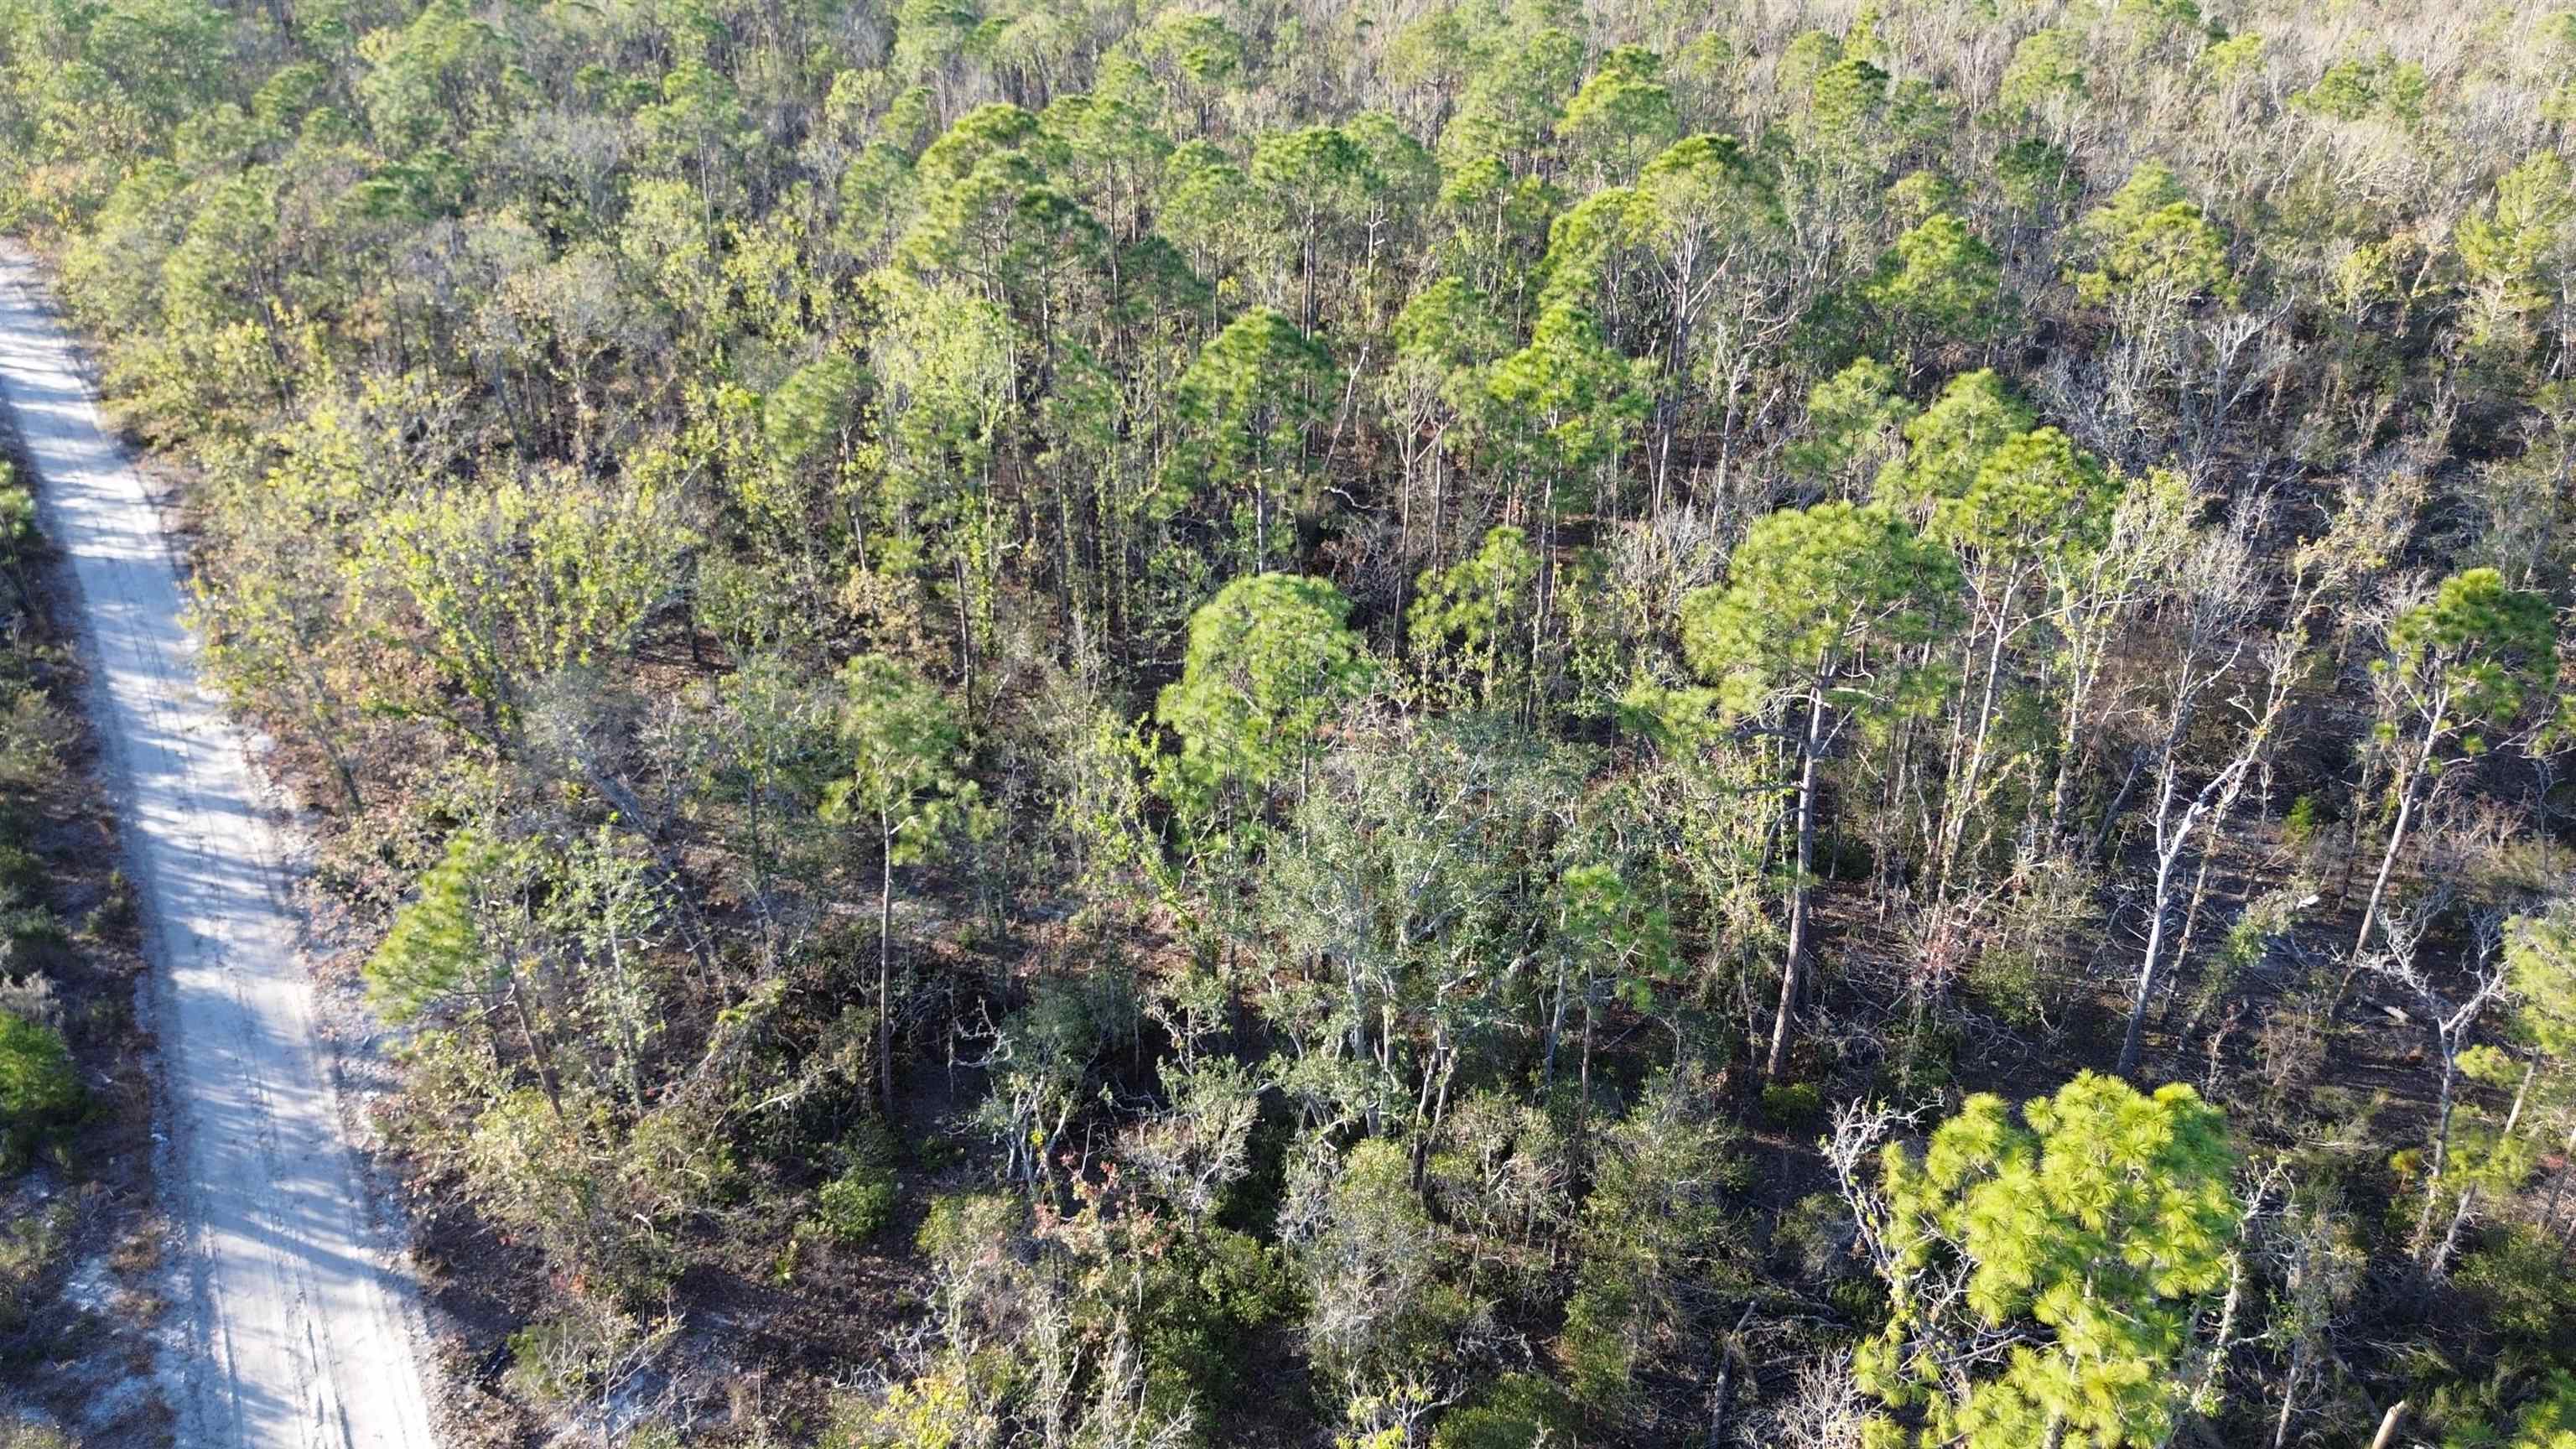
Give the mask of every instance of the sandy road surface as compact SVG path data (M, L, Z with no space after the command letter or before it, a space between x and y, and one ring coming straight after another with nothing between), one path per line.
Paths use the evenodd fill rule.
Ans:
M0 243L0 380L38 473L41 517L75 572L98 730L148 935L174 1147L162 1179L164 1202L182 1228L176 1335L163 1379L173 1389L180 1449L431 1449L433 1442L415 1350L417 1316L407 1280L387 1267L370 1220L322 1051L285 879L283 841L264 815L241 737L199 683L177 569L144 483L102 427L71 345L44 300L44 282L25 251Z

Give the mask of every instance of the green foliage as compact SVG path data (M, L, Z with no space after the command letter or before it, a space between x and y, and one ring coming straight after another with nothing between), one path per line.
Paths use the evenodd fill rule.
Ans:
M1761 1099L1761 1114L1766 1123L1775 1130L1794 1132L1810 1128L1822 1120L1825 1106L1822 1089L1813 1082L1773 1082L1764 1084Z
M2305 849L2315 841L2322 826L2322 807L2317 796L2311 792L2298 795L2281 826L2283 842L2295 849Z
M1567 103L1555 133L1575 154L1591 159L1598 174L1608 179L1627 176L1677 137L1681 126L1673 94L1660 80L1661 60L1643 47L1623 46L1604 56L1593 74Z
M1992 333L1999 325L2000 262L1993 250L1969 230L1965 221L1953 213L1937 212L1900 236L1863 293L1871 304L1902 320L1907 326L1935 337L1971 341Z
M2576 909L2562 904L2544 915L2516 917L2505 924L2504 941L2507 978L2514 1000L2514 1023L2518 1034L2532 1047L2554 1062L2576 1064Z
M1321 1369L1354 1384L1418 1370L1449 1358L1454 1337L1475 1312L1473 1302L1446 1273L1435 1227L1412 1185L1409 1157L1394 1141L1369 1139L1356 1144L1332 1172L1320 1222L1292 1248L1306 1280L1310 1308L1305 1334L1308 1351Z
M79 1441L65 1431L51 1425L31 1421L21 1420L0 1429L0 1449L80 1449Z
M855 421L855 406L864 375L854 360L838 353L825 356L791 374L765 402L761 421L772 453L782 464L801 464L825 445L841 438Z
M1908 446L1905 458L1891 461L1877 474L1875 500L1915 515L1925 513L1943 501L1964 497L1998 449L2030 428L2036 416L1992 369L1981 369L1951 378L1935 401L1903 426Z
M362 968L371 1004L390 1022L402 1024L447 1001L491 991L507 968L487 947L479 920L479 900L505 861L505 846L479 831L465 828L450 835L440 858L416 881L414 898L397 912L390 930Z
M2463 742L2473 753L2484 746L2477 727L2507 723L2520 711L2534 682L2533 671L2553 662L2556 636L2554 612L2544 596L2508 588L2496 570L2476 567L2443 579L2432 598L2402 613L2389 628L2387 659L2378 666L2444 702L2437 709L2447 727L2465 730Z
M1564 1348L1575 1399L1598 1412L1629 1406L1641 1374L1657 1364L1663 1345L1694 1338L1692 1297L1683 1286L1721 1282L1731 1275L1743 1246L1726 1194L1747 1180L1732 1128L1707 1114L1703 1085L1669 1076L1657 1079L1631 1113L1605 1132L1595 1164L1595 1180L1577 1232L1583 1251L1566 1313Z
M2105 205L2087 214L2076 229L2086 263L2073 277L2080 293L2089 301L2167 307L2205 296L2225 298L2234 292L2226 238L2184 191L2171 169L2152 161L2139 167Z
M1891 1143L1881 1163L1892 1316L1859 1362L1863 1385L1893 1408L1920 1418L1923 1444L2024 1445L2063 1435L2059 1443L2109 1448L2160 1443L2178 1406L2177 1366L2189 1345L2197 1301L2223 1284L2241 1212L2230 1185L2234 1163L2222 1116L2187 1086L2168 1085L2147 1096L2116 1079L2085 1073L2051 1097L2027 1102L2017 1123L2001 1098L1979 1094L1936 1130L1919 1158ZM1961 1333L2028 1326L2031 1337L1997 1365L1955 1360ZM1965 1273L1963 1298L1948 1308L1934 1288L1954 1264ZM1967 1390L1954 1397L1953 1363ZM1965 1309L1970 1322L1937 1321Z
M535 675L598 663L631 646L654 609L670 594L677 556L691 543L691 532L672 516L672 500L660 487L643 481L613 490L562 476L536 486L513 476L487 489L442 487L413 504L388 510L363 546L354 568L370 590L391 594L418 624L414 644L436 672L480 705L490 725L512 729Z
M861 1162L824 1184L817 1192L814 1217L825 1233L843 1244L861 1244L891 1223L896 1202L897 1185L889 1171L878 1165Z
M1999 99L2006 110L2027 113L2042 111L2052 104L2080 99L2085 93L2086 81L2080 36L2065 26L2054 26L2025 35L2017 44L2003 74Z
M2548 1234L2523 1223L2501 1226L2463 1256L2453 1280L2475 1298L2495 1332L2543 1354L2562 1351L2576 1340L2576 1292L2571 1290L2563 1270L2563 1247Z
M2476 212L2459 222L2458 254L2473 283L2473 339L2489 346L2523 346L2534 340L2529 329L2551 302L2576 244L2576 194L2572 196L2569 163L2553 149L2533 154L2497 180L2492 197Z
M1367 689L1377 673L1363 641L1346 625L1352 605L1327 581L1282 574L1263 574L1236 580L1192 615L1182 677L1162 691L1156 717L1180 739L1177 784L1192 799L1208 806L1225 787L1260 793L1312 750L1317 730L1347 701Z
M2342 121L2356 121L2375 117L2406 124L2421 120L2430 85L2421 63L2400 60L2385 50L2374 57L2344 59L2329 67L2314 84L2290 97L2293 108Z
M1587 475L1613 458L1646 412L1645 364L1626 358L1608 346L1593 315L1570 300L1560 300L1538 317L1529 346L1497 363L1488 378L1488 394L1503 410L1498 439L1511 458L1544 479L1544 486L1560 508L1585 501Z
M2102 464L2053 427L2015 435L1985 457L1964 494L1938 499L1929 533L1965 551L2002 559L2081 555L2103 545L2116 499L2113 480Z
M1995 179L2009 205L2026 215L2051 216L2072 199L2080 179L2066 150L2042 138L2033 137L2014 142L1997 157Z
M1457 685L1473 678L1477 696L1490 708L1526 688L1538 561L1521 529L1506 526L1490 530L1477 553L1445 570L1426 570L1416 583L1416 597L1408 615L1408 633L1415 658L1426 673Z
M1533 1445L1571 1440L1578 1430L1575 1415L1558 1386L1533 1373L1506 1374L1482 1393L1475 1402L1452 1412L1441 1421L1431 1440L1432 1449L1529 1449Z
M1917 409L1902 396L1897 369L1864 356L1831 377L1817 383L1808 396L1809 437L1790 448L1789 461L1800 473L1820 481L1839 481L1874 474L1896 448L1899 432L1915 417Z
M0 1172L13 1172L25 1166L38 1143L77 1114L85 1098L61 1031L49 1024L0 1008Z
M0 462L0 567L23 577L23 571L43 550L43 540L38 527L35 497L27 488L16 483L14 469Z
M926 184L937 186L963 180L988 158L1020 151L1041 136L1039 117L1014 104L994 102L980 105L962 115L923 152L915 164L915 172Z
M826 787L822 812L827 821L856 823L878 833L888 858L898 865L918 861L932 840L965 820L978 795L977 785L961 772L966 737L947 694L909 665L872 653L847 660L842 669L838 735L849 772Z
M388 1120L424 1190L518 1247L487 1267L534 1324L505 1394L570 1412L760 1263L816 1315L848 1279L797 1259L914 1210L849 1124L955 1118L926 1172L996 1192L931 1205L922 1254L869 1255L924 1305L891 1386L826 1392L787 1368L748 1440L1142 1449L1272 1438L1394 1446L1702 1438L1717 1366L1795 1330L1802 1382L1733 1380L1736 1437L1859 1438L1827 1401L1838 1331L1872 1339L1889 1441L2070 1446L2179 1438L2174 1383L2221 1436L2351 1437L2360 1398L2418 1395L2425 1437L2511 1433L2568 1334L2544 1253L2576 1089L2552 749L2569 726L2554 617L2576 580L2575 19L2498 11L2361 37L2337 8L2183 1L1760 8L1490 0L1403 7L1094 6L947 0L769 7L0 0L0 215L48 258L114 417L182 471L208 668L322 815L315 881L388 930L364 975L404 1046ZM2148 992L2155 1060L2265 1111L2248 1139L2294 1149L2295 1207L2267 1195L2226 1352L2205 1357L2207 1171L2187 1112L2081 1095L2019 1117L1979 1100L1910 1171L1911 1282L1878 1282L1868 1184L1782 1219L1763 1284L1739 1241L1735 1115L1795 1159L1836 1103L2065 1064L2155 874L2183 942ZM2409 964L2445 993L2469 980L2465 922L2513 916L2433 1172L2421 1078L2383 1103L2324 1076L2336 983L2271 982L2312 920L2306 869L2236 896L2278 788L2293 848L2385 842L2369 915L2428 884L2452 903ZM0 569L19 584L0 701L0 945L64 982L71 1041L115 1002L74 979L132 902L111 890L79 940L46 907L46 845L79 831L33 526L38 480L0 477ZM2301 1296L2309 1195L2323 1179L2458 1219L2454 1282L2408 1294ZM965 1102L896 1076L897 1046L947 1040ZM2326 1257L2392 1256L2377 1213Z
M1801 689L1832 674L1838 663L1872 640L1904 642L1930 637L1953 615L1960 583L1956 564L1947 550L1922 539L1898 516L1878 506L1829 503L1770 514L1755 524L1730 561L1730 583L1689 595L1681 607L1685 656L1702 676L1718 683L1728 708L1748 712L1782 689ZM1879 696L1851 694L1848 704L1873 703Z
M1190 442L1176 453L1175 467L1188 466L1221 487L1250 494L1251 515L1237 520L1237 530L1255 572L1267 568L1272 511L1284 505L1292 523L1305 470L1304 432L1325 415L1337 392L1338 378L1328 351L1283 314L1264 307L1246 311L1204 347L1181 378L1175 396ZM1174 486L1185 496L1197 493L1196 480L1184 477Z

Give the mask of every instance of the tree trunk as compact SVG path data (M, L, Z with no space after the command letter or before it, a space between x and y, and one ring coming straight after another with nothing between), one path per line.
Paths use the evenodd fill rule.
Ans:
M2410 777L2400 795L2397 815L2373 883L2353 946L2353 956L2357 960L2366 948L2395 863L2405 838L2414 806L2414 780Z
M1796 797L1796 850L1787 946L1782 971L1782 983L1765 1065L1765 1076L1776 1080L1785 1069L1791 1023L1798 997L1809 926L1809 883L1814 838L1816 774L1826 708L1823 696L1823 675L1821 670L1809 693L1806 728L1800 748L1799 776Z
M2299 1381L2305 1366L2304 1346L2295 1350L2283 1385L2283 1399L2272 1440L2272 1449L2284 1449L2295 1411Z
M2450 1128L2454 1107L2458 1055L2447 1032L2440 1043L2443 1059L2432 1151L2424 1197L2411 1241L2415 1252L2420 1255L2428 1251L2433 1211L2446 1173Z
M2151 901L2150 932L2138 976L2118 1067L2120 1076L2134 1076L2139 1064L2144 1025L2165 960L2164 942L2169 918L2175 866L2208 808L2209 787L2189 804L2170 838L2159 839L2157 868ZM2161 838L2173 794L2169 759L2159 809L2158 830Z
M2561 1156L2565 1161L2553 1180L2549 1196L2544 1205L2541 1216L2543 1224L2554 1222L2570 1175L2576 1175L2576 1126L2571 1128L2563 1144Z
M2390 1449L2410 1407L2409 1401L2401 1400L2388 1409L2370 1445L2370 1449Z
M2438 697L2428 714L2426 732L2413 762L2399 782L2398 812L2368 899L2352 951L2356 962L2366 948L2413 813L2417 788L2430 761L2448 704L2447 688Z
M2081 752L2082 713L2088 701L2089 677L2080 671L2071 686L2062 719L2057 759L2050 791L2050 801L2044 840L2048 851L2056 852L2065 841L2065 818L2072 794L2076 760Z
M2130 764L2121 786L2107 807L2093 843L2091 853L2095 858L2107 861L2112 837L2139 775L2143 772L2147 751L2142 747L2132 752Z
M2186 811L2185 818L2170 847L2160 850L2152 896L2149 934L2135 986L2117 1071L2120 1076L2129 1077L2136 1073L2142 1049L2143 1030L2162 962L2162 950L2168 916L2173 869L2198 815L2197 805Z
M891 1063L891 922L893 825L881 814L881 870L880 875L878 1015L876 1038L881 1108L887 1120L891 1122L894 1112L894 1093Z
M2476 1211L2479 1189L2473 1182L2461 1191L2442 1239L2427 1266L2428 1275L2437 1280L2444 1278L2462 1233ZM2528 1065L2499 1136L2500 1143L2512 1137L2526 1104L2529 1090L2540 1062L2536 1056Z
M1554 1066L1563 1023L1565 1004L1565 970L1561 956L1555 973L1554 1000L1546 1036L1543 1058L1542 1093L1552 1090Z
M1584 1000L1583 1039L1578 1070L1578 1099L1576 1110L1579 1138L1588 1127L1588 1115L1590 1104L1590 1070L1592 1062L1596 1016L1597 983L1592 971L1587 967L1584 978L1585 991Z
M565 1119L558 1080L548 1052L540 1045L518 988L513 985L507 997L510 1014L539 1077L540 1084L558 1125Z
M1999 681L2000 656L2011 633L2009 615L2020 585L2018 579L2008 584L1999 605L1985 673L1970 751L1946 820L1936 872L1935 900L1946 900L1951 874L1964 838L1967 816L1973 810L1990 739Z

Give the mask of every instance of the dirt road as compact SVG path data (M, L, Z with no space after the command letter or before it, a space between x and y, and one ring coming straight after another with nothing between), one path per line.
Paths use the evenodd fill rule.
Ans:
M147 934L174 1144L161 1181L165 1205L181 1227L176 1334L165 1369L182 1449L431 1449L433 1441L416 1357L417 1316L408 1280L388 1267L342 1126L287 890L284 842L267 817L240 736L196 677L197 644L182 618L184 595L164 529L141 478L102 427L72 346L44 300L44 281L24 250L0 245L0 380L38 473L41 519L74 572L98 730Z

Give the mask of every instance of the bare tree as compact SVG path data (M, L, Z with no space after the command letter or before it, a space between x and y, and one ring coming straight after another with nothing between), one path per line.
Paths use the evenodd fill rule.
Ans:
M2428 1275L2437 1279L2446 1275L2449 1237L2437 1240L2433 1234L2434 1217L2448 1170L2461 1057L2469 1047L2479 1015L2502 993L2506 977L2499 921L2483 912L2474 923L2475 952L2465 990L2453 995L2436 988L2418 964L2422 943L2446 900L2441 893L2386 915L2387 950L2364 959L2365 969L2412 995L2431 1034L2439 1086L2425 1174L2424 1195L2409 1245Z
M1751 1423L1752 1442L1783 1449L1862 1449L1870 1407L1853 1374L1851 1352L1846 1349L1801 1359L1788 1396Z
M2191 542L2190 517L2201 502L2181 479L2162 471L2126 491L2114 512L2105 546L2098 551L2051 554L2044 563L2052 575L2052 589L2063 603L2056 617L2065 689L2045 840L2061 843L2082 749L2082 736L2098 685L2116 646L2140 610L2162 596L2164 579Z
M2321 1362L2332 1358L2338 1310L2348 1301L2361 1280L2366 1259L2347 1223L2321 1203L2302 1201L2295 1195L2262 1235L2280 1278L2269 1335L2287 1343L2287 1358L2271 1443L2274 1449L2284 1449Z
M2176 592L2181 616L2174 641L2175 664L2163 738L2156 749L2157 804L2153 822L2156 857L2145 950L2134 989L2118 1070L2125 1076L2136 1073L2146 1016L2160 978L2177 864L2218 800L2250 768L2270 719L2259 716L2249 721L2242 748L2195 792L2185 795L2182 748L2210 692L2233 670L2248 648L2243 629L2263 600L2253 556L2240 537L2212 531L2185 557Z

